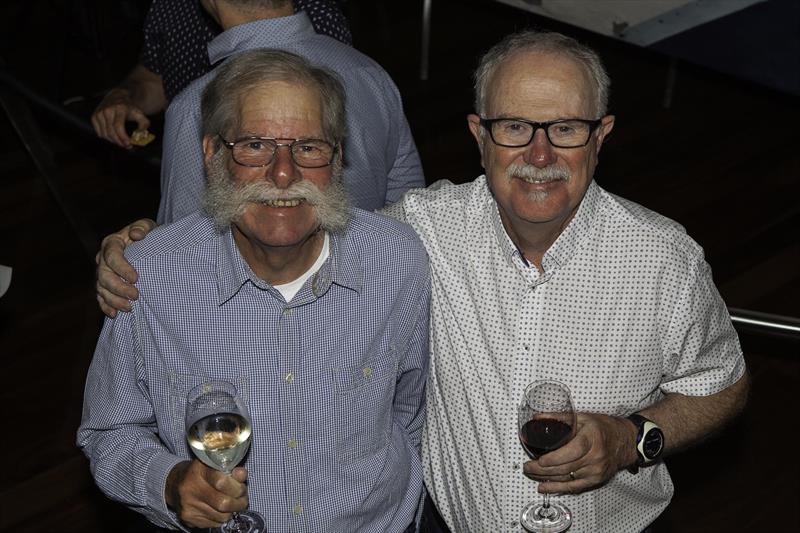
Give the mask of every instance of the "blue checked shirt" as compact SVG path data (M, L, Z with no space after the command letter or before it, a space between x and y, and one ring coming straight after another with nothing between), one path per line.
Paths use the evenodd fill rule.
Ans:
M290 16L256 21L236 26L220 34L207 46L212 64L217 65L233 55L253 49L268 48L283 50L303 56L313 64L333 70L342 81L346 95L346 117L347 135L344 142L344 183L355 206L370 211L399 200L407 189L426 185L420 160L403 108L399 91L386 71L371 59L353 48L327 36L316 33L307 15L303 12ZM216 74L212 71L192 83L171 102L165 117L161 180L161 199L158 215L159 223L169 223L200 209L205 183L202 148L202 130L200 105L202 92Z
M265 516L267 532L401 532L416 519L422 492L422 472L419 454L424 415L424 392L428 362L428 320L430 289L427 256L416 234L404 223L356 209L345 233L331 235L330 257L288 304L273 286L257 279L241 256L230 233L217 234L210 220L198 214L158 229L128 249L127 256L139 273L140 296L130 311L105 322L88 375L78 443L91 462L92 473L103 492L145 515L161 527L181 527L177 517L165 506L164 489L168 472L178 463L193 457L186 442L184 424L186 393L194 386L210 378L226 379L238 386L253 417L252 443L246 462L250 507Z

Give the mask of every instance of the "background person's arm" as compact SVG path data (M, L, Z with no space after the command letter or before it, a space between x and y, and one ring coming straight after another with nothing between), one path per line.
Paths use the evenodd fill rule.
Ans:
M151 125L147 115L152 115L165 109L167 102L161 77L141 64L137 64L134 68L118 86L111 89L103 98L93 113L91 119L92 124L98 136L125 148L130 147L131 139L125 128L125 121L137 122L137 130L145 130Z

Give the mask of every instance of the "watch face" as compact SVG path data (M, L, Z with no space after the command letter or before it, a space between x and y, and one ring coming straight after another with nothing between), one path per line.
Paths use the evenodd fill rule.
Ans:
M652 459L658 457L663 447L663 434L661 430L656 428L651 428L645 435L643 440L642 447L644 454L648 459Z

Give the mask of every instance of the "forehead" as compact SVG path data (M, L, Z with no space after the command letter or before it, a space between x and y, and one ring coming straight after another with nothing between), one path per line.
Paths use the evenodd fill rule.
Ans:
M267 136L285 135L282 131L294 131L293 136L320 135L322 127L322 102L318 91L314 88L310 88L299 82L274 81L264 83L247 91L240 99L239 112L240 129L245 133L252 133Z
M490 81L487 93L487 114L491 117L517 117L540 121L545 121L560 118L594 118L593 113L594 90L586 69L574 60L562 54L543 52L521 51L509 57L498 68Z

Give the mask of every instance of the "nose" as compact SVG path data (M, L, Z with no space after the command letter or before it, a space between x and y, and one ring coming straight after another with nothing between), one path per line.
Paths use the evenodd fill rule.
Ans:
M555 163L557 159L554 148L547 137L545 130L540 127L535 133L530 143L526 148L523 157L525 162L539 168L545 167Z
M302 176L298 167L292 158L289 146L281 144L277 147L272 160L267 167L267 172L266 177L272 181L279 188L287 188L297 181L301 180Z

